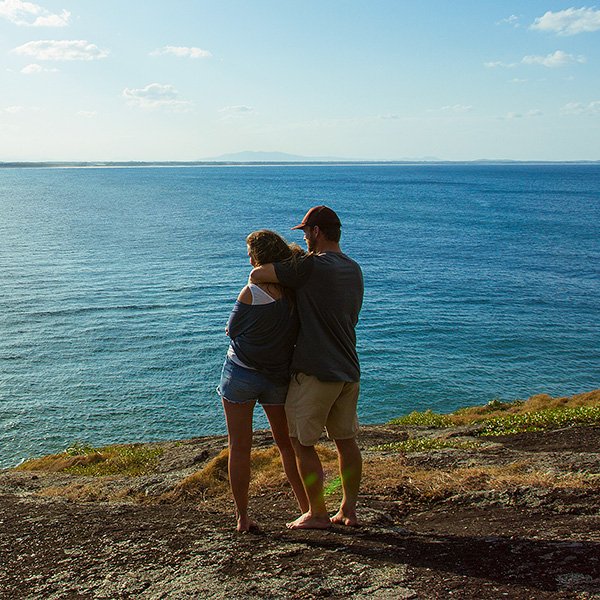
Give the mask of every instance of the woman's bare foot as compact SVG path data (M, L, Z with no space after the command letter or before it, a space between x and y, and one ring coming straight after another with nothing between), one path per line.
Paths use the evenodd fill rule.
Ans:
M287 524L287 528L292 529L327 529L331 527L331 522L328 515L313 515L309 512L307 512L294 521Z
M237 528L236 528L238 532L243 533L249 532L250 530L258 528L258 524L249 518L243 518L238 518Z
M341 509L338 513L330 519L332 524L337 524L352 527L359 527L360 525L355 514L351 515L345 515Z

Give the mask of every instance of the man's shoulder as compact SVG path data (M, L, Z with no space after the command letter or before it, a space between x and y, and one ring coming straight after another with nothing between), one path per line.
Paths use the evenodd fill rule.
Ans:
M273 263L273 267L279 282L286 286L296 289L304 285L309 278L315 266L314 257L310 254L292 261L288 261L280 263Z
M316 255L309 253L292 260L289 260L281 262L273 263L272 264L276 272L283 270L290 271L305 271L313 268Z
M312 254L308 254L307 257L312 256L318 259L333 261L346 261L357 262L345 253L341 251L328 251L320 253Z
M361 271L360 265L352 258L342 252L326 252L319 254L313 255L316 263L324 267L354 269Z

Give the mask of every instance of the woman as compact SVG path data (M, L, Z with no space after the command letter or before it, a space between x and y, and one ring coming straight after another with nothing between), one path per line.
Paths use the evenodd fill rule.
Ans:
M274 440L278 447L285 472L303 514L309 510L308 500L297 468L295 456L289 436L284 404L288 386L290 362L299 327L298 317L294 307L293 292L277 284L249 284L242 289L229 319L226 332L231 339L218 390L222 397L229 437L229 478L237 513L237 531L244 532L257 525L248 515L248 490L250 478L250 458L252 442L252 417L256 400L261 404L267 416ZM290 246L279 234L262 229L247 236L248 255L253 268L264 264L294 259L303 252L297 245Z

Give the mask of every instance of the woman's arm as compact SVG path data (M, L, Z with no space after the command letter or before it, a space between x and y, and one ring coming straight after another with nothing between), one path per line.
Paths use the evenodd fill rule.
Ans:
M250 290L246 286L240 293L238 299L230 315L226 329L226 334L232 339L242 334L250 324L248 308L252 303L252 298ZM249 301L244 302L244 298Z

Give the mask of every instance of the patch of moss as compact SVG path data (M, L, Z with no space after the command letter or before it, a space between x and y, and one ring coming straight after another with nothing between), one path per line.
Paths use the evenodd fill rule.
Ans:
M370 449L376 451L419 452L447 448L458 448L467 449L476 447L480 444L476 442L453 440L446 440L434 438L411 438L406 440L379 445Z
M419 426L434 428L443 428L480 423L484 424L484 429L477 434L482 435L498 435L517 432L546 430L558 428L571 424L591 423L600 421L600 390L567 398L552 398L546 395L533 396L526 401L518 400L511 402L505 402L495 399L484 405L459 409L449 414L441 414L428 410L424 412L413 412L408 415L392 420L390 425Z
M393 425L418 426L423 426L435 428L444 428L453 426L456 424L450 415L444 415L428 410L424 413L415 411L405 416L393 420L389 423Z
M573 425L591 423L600 421L600 406L593 406L589 407L579 406L577 407L554 408L528 413L523 413L491 418L485 421L483 428L478 431L476 435L491 436L504 435L514 433L551 430Z

